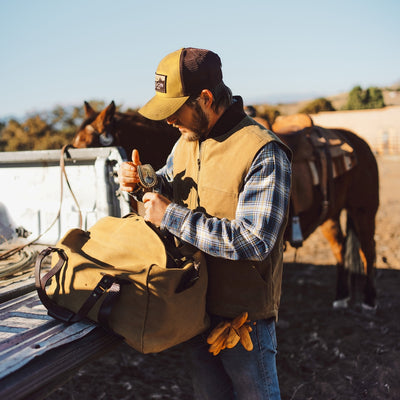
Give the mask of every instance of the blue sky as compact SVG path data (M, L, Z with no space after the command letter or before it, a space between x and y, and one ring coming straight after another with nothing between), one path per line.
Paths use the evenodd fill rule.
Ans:
M334 1L296 0L199 1L71 0L0 0L0 118L11 115L22 116L26 113L52 109L56 105L82 105L84 100L114 100L124 108L141 106L153 95L154 73L159 62L167 54L182 47L198 47L211 49L218 53L222 60L225 83L248 104L295 100L336 94L349 90L356 85L364 87L390 85L400 80L400 0L338 0Z

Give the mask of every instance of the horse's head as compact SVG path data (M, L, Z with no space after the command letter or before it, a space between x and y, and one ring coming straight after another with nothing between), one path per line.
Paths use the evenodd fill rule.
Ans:
M255 121L263 126L268 129L271 129L271 127L267 119L257 116L257 112L255 107L251 105L246 105L248 106L244 106L244 110L248 116L249 115Z
M114 137L112 133L114 122L114 117L116 109L114 101L111 102L109 106L104 109L100 112L96 112L86 100L84 103L85 118L73 140L73 146L77 148L111 146L114 142Z
M151 164L156 169L160 168L164 165L165 161L173 146L180 136L178 129L167 124L166 121L153 121L146 118L136 111L122 112L117 112L113 101L103 111L97 112L86 102L84 104L85 118L72 142L73 146L77 148L100 147L116 146L121 147L125 150L127 157L131 156L133 148L139 151L141 160Z

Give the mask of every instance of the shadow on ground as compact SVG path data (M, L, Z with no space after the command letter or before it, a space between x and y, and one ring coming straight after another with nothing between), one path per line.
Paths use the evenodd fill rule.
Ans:
M344 310L333 310L331 306L335 287L335 267L329 266L285 263L283 289L279 323L277 329L279 351L278 356L278 370L283 400L345 400L360 400L364 399L389 400L400 399L400 296L399 292L400 270L378 269L377 282L379 307L375 314L365 314L355 307ZM77 399L138 400L165 399L188 400L193 399L190 381L182 354L179 346L156 355L141 355L125 344L81 369L78 374L46 399L51 400Z

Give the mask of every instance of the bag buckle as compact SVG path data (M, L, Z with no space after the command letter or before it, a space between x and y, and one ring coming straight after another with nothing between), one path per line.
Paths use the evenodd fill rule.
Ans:
M92 296L96 296L94 297L100 296L109 289L112 285L114 281L113 277L109 275L106 275L102 277L102 278L93 290L92 292Z

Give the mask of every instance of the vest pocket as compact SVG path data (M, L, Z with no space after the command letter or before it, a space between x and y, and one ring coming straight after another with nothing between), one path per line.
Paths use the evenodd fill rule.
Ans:
M272 283L271 279L265 280L256 267L254 262L246 261L233 261L217 258L209 257L207 261L209 276L209 282L207 298L207 304L210 313L233 318L242 312L247 310L251 315L262 316L270 315L270 308L274 303L272 298L273 296Z

